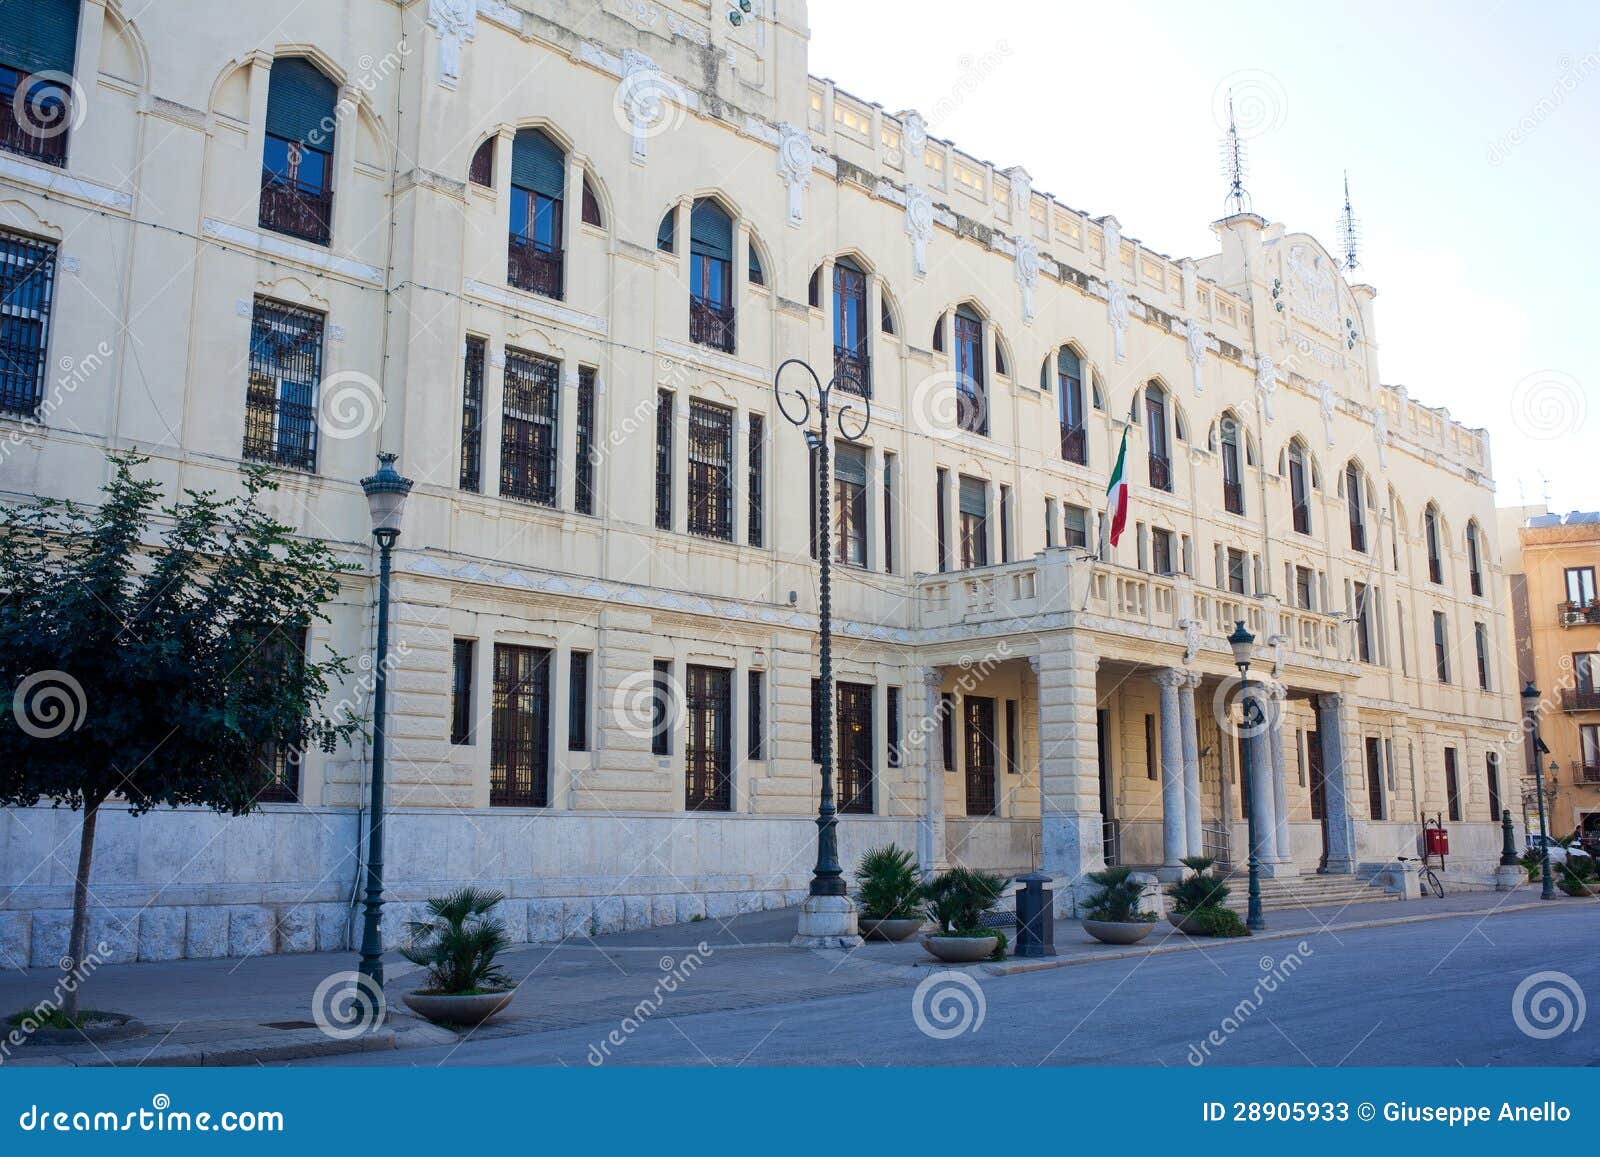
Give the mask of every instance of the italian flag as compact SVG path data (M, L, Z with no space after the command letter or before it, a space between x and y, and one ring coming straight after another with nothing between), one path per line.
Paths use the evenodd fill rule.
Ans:
M1128 431L1125 427L1115 466L1111 474L1107 490L1107 511L1110 525L1109 534L1110 544L1114 547L1118 544L1126 523L1128 507L1128 490L1125 473L1125 460L1128 436Z

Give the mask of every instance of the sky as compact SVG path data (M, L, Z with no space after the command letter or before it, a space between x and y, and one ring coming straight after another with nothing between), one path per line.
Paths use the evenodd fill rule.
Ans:
M1345 170L1362 233L1357 281L1374 285L1381 379L1490 433L1497 505L1549 502L1553 511L1600 508L1600 294L1593 288L1600 260L1600 3L1220 3L897 0L810 0L810 71L892 111L914 107L930 118L930 133L997 167L1024 164L1038 189L1094 216L1115 212L1127 236L1174 258L1214 252L1211 224L1225 211L1220 140L1229 88L1248 151L1247 189L1260 216L1313 234L1336 254Z

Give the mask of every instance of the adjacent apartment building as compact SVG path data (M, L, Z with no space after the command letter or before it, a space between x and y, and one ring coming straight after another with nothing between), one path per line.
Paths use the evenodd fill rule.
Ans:
M1021 157L998 166L937 137L914 109L892 113L808 73L806 3L759 0L735 23L725 0L337 0L301 5L6 0L0 35L0 255L5 335L0 496L94 499L112 450L138 450L165 486L235 490L245 461L279 468L278 513L362 566L304 645L369 656L374 635L373 546L359 480L386 449L415 482L396 556L387 854L389 939L421 898L469 880L505 889L512 935L540 939L795 903L814 858L818 728L835 727L843 860L893 840L924 863L1052 872L1068 905L1080 875L1112 860L1176 874L1189 853L1243 863L1250 809L1271 876L1366 878L1417 847L1425 817L1451 828L1455 884L1489 883L1522 758L1487 438L1381 379L1373 287L1351 283L1319 240L1243 210L1215 223L1215 250L1175 259L1111 215L1086 213L1035 187ZM93 889L97 933L124 959L237 954L345 946L360 862L370 751L362 745L263 760L260 812L238 820L197 811L102 815ZM65 942L75 814L43 808L0 816L0 945L12 960L54 961ZM830 479L790 420L808 387L793 358L838 381ZM819 556L834 559L836 718L817 712ZM1241 620L1258 638L1252 674L1268 723L1242 735L1228 635ZM1118 546L1103 544L1103 495L1123 444L1131 510ZM834 518L816 526L812 484L829 487ZM361 673L333 697L367 710Z
M1539 690L1540 737L1551 750L1542 759L1549 829L1554 836L1577 835L1589 842L1600 838L1600 602L1596 593L1596 574L1600 567L1600 513L1574 511L1562 516L1538 506L1507 508L1500 512L1519 680ZM1531 779L1523 793L1522 812L1528 827L1537 827Z

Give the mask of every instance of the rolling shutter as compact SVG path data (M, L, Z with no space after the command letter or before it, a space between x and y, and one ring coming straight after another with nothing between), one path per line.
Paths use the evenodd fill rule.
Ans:
M514 137L511 180L513 184L554 200L562 200L565 180L565 158L561 149L548 136L538 129L522 129Z
M308 60L301 57L285 57L275 60L270 70L266 129L269 134L286 140L295 141L324 153L332 153L337 97L337 86Z
M71 74L74 67L80 0L0 0L0 63L27 73L54 71Z
M986 517L988 512L988 501L987 486L984 481L963 476L960 480L959 499L959 508L962 513Z
M691 215L691 253L732 261L732 223L730 218L714 201L700 200L694 204Z

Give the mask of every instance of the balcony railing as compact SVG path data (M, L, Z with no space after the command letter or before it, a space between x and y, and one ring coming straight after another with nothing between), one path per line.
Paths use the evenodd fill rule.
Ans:
M735 313L732 307L719 305L707 299L691 296L690 305L690 338L692 342L732 354L735 347Z
M1169 457L1152 452L1148 456L1149 484L1152 488L1170 492L1173 488L1172 478L1171 461Z
M872 397L871 363L869 355L853 351L843 347L834 346L834 375L838 379L840 388L848 392L868 397Z
M1600 763L1589 763L1579 760L1574 760L1571 764L1574 782L1600 784Z
M1563 710L1570 712L1581 711L1600 711L1600 688L1588 687L1562 688L1561 697Z
M58 167L65 165L68 131L72 121L71 95L69 90L55 83L34 78L10 68L0 67L0 149ZM31 80L19 98L18 85Z
M539 242L525 234L511 232L508 237L508 257L507 282L515 288L559 300L563 297L563 283L564 261L562 250Z
M1244 515L1243 491L1242 483L1234 481L1224 481L1223 485L1225 510L1229 513L1237 515Z
M1085 427L1081 425L1072 427L1063 424L1061 428L1061 453L1064 460L1082 465L1087 465L1087 440Z
M320 244L328 244L331 234L331 189L321 189L263 168L260 201L259 224L263 228Z
M1600 602L1577 603L1571 601L1558 603L1558 619L1562 627L1571 627L1589 625L1600 625Z
M1350 522L1350 539L1351 549L1355 551L1365 553L1367 549L1366 536L1364 523L1354 521Z
M1308 503L1295 503L1292 508L1292 519L1294 532L1304 534L1310 534L1310 508Z

